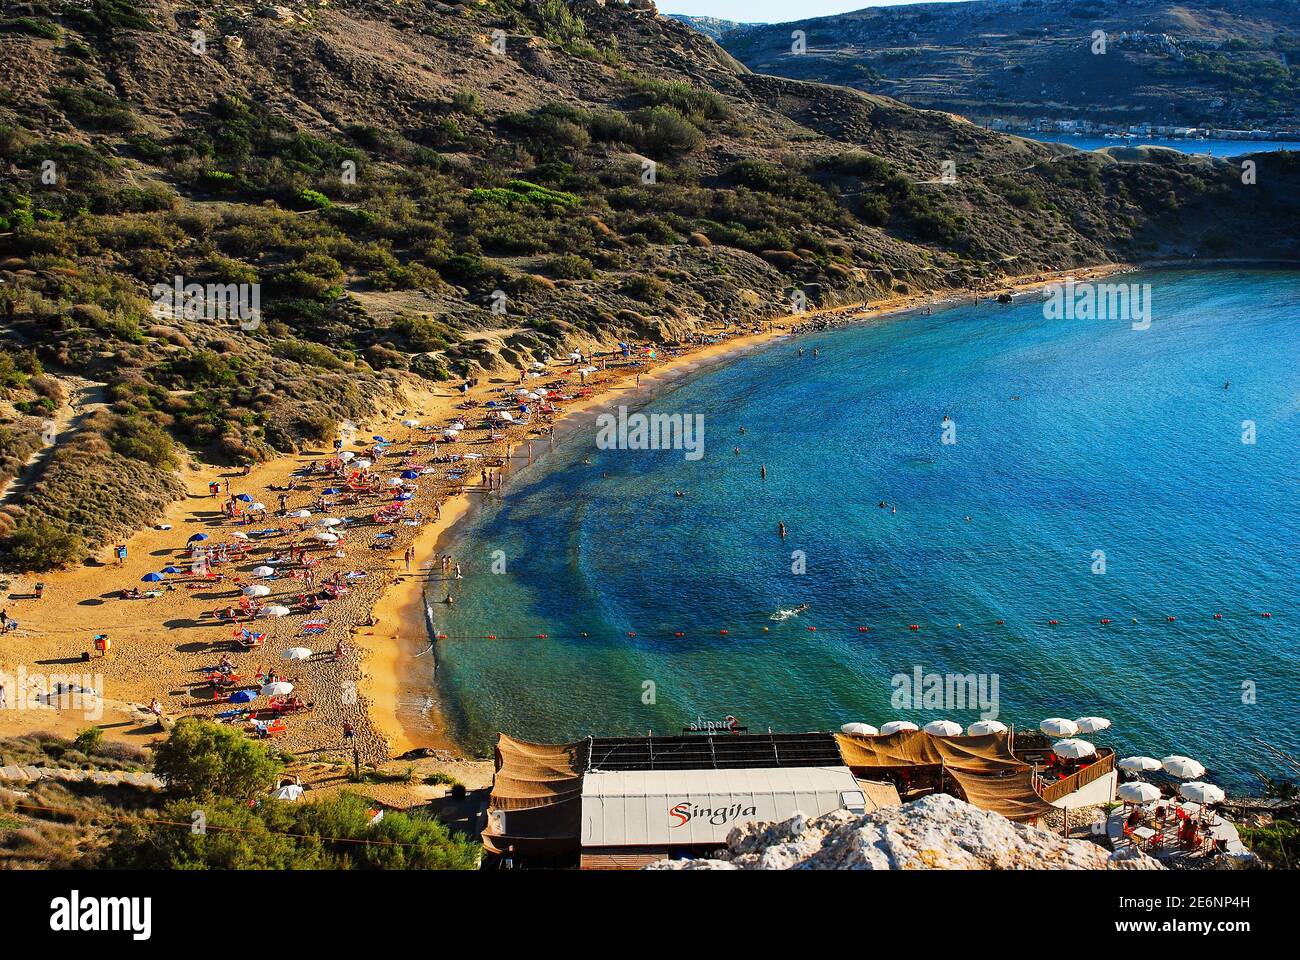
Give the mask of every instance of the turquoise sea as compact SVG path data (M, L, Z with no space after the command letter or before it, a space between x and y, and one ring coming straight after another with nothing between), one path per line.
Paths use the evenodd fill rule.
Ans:
M1177 752L1202 760L1225 789L1249 787L1257 770L1280 772L1254 736L1293 754L1299 752L1300 614L1300 272L1252 271L1132 273L1115 281L1151 284L1151 327L1136 331L1127 319L1045 319L1040 297L904 315L788 340L707 370L644 398L645 411L703 415L706 453L694 462L678 451L598 450L590 422L564 437L552 453L514 477L510 496L467 521L451 549L465 570L455 606L442 605L445 583L430 586L431 628L450 637L436 642L436 690L454 736L467 750L487 751L497 731L544 742L596 734L675 733L695 717L735 716L752 730L834 729L846 721L977 719L976 709L897 709L890 678L915 671L997 676L1000 720L1033 727L1046 716L1103 715L1115 724L1098 742L1158 757ZM808 610L780 621L771 616L802 603ZM945 415L955 424L955 443L944 444Z
M1064 143L1082 150L1092 151L1118 146L1156 146L1165 147L1189 154L1204 154L1224 158L1256 153L1279 151L1292 151L1300 149L1300 141L1254 140L1214 140L1176 139L1156 137L1137 137L1129 139L1112 139L1104 137L1041 133L1019 135L1044 142Z

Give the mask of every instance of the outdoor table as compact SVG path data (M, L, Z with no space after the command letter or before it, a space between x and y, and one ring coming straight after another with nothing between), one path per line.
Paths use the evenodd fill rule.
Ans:
M1149 845L1157 835L1156 831L1149 827L1141 826L1132 830L1132 835L1140 841L1140 845L1144 844Z

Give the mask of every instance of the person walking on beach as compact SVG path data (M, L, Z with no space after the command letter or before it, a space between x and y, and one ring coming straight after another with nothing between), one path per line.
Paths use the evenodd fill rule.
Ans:
M350 741L354 738L355 730L353 724L349 721L345 720L342 725L344 741Z

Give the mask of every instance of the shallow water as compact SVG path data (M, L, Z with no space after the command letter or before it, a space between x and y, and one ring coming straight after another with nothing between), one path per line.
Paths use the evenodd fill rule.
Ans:
M1038 134L1024 133L1019 135L1043 142L1055 142L1068 144L1082 150L1093 151L1118 146L1156 146L1165 147L1189 154L1197 154L1225 158L1254 153L1278 151L1292 151L1300 149L1300 142L1295 141L1253 140L1209 140L1175 139L1155 137L1123 139L1042 133Z
M1046 320L1040 299L956 307L929 316L909 315L784 342L692 377L651 399L647 411L704 415L706 455L692 463L679 451L597 450L593 427L575 431L545 461L516 477L510 497L468 522L454 551L466 571L454 607L430 603L439 640L437 688L455 738L471 751L487 750L498 730L538 741L594 734L674 733L693 718L735 715L752 730L832 729L847 721L977 719L976 709L897 709L890 678L915 671L997 676L1000 719L1033 726L1045 716L1103 715L1116 724L1101 740L1126 752L1190 754L1206 763L1221 786L1238 788L1277 766L1251 736L1296 752L1300 519L1296 490L1300 395L1300 272L1177 272L1118 277L1153 284L1151 328L1135 331L1127 320ZM956 424L956 444L942 443L945 414ZM1255 421L1257 443L1242 443L1244 420ZM807 612L774 621L773 613L807 603Z

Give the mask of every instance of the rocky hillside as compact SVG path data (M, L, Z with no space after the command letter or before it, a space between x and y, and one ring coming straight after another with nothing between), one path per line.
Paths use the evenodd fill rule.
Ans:
M0 548L11 567L62 564L150 519L180 488L174 471L189 457L240 464L328 440L342 418L358 419L414 379L438 381L517 365L536 355L629 338L671 341L704 324L785 314L797 288L814 304L863 300L899 291L994 285L1000 277L1112 260L1177 255L1292 255L1300 169L1289 157L1264 159L1255 185L1229 164L1166 154L1135 164L992 134L960 119L856 91L752 73L704 36L649 9L557 1L297 0L278 5L127 0L10 1L0 19L0 465L10 475L37 461L0 510ZM235 292L260 298L253 319L218 308ZM173 305L168 291L194 284L202 296ZM65 394L94 399L71 411Z
M1053 870L1164 869L1158 862L1139 851L1132 855L1115 854L1091 842L1065 839L1057 835L1016 823L943 794L935 794L902 806L882 809L859 817L843 809L812 820L799 817L780 823L751 823L731 830L726 850L716 859L658 861L647 869L710 870L913 870L917 869L998 870L1049 869Z
M1095 121L1237 128L1292 128L1300 126L1300 8L1291 0L975 0L968 2L869 8L836 16L727 31L719 43L756 71L842 84L895 97L913 105L954 111L977 118L1088 118ZM792 53L792 32L805 32L807 53ZM1104 55L1094 49L1094 32L1107 34Z

